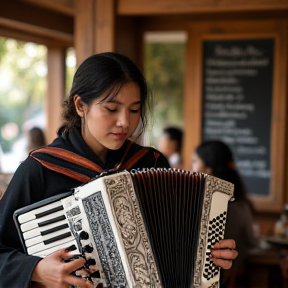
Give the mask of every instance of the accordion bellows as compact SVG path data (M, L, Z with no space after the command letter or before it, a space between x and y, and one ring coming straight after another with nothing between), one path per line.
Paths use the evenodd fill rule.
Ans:
M95 288L100 282L106 287L120 287L155 288L218 287L220 270L210 259L211 246L223 238L225 225L228 201L233 198L234 185L230 183L203 173L171 169L156 169L155 168L120 172L102 176L88 183L76 188L71 192L53 197L20 209L15 212L14 217L26 254L44 257L59 249L75 244L78 248L75 253L84 255L90 264L89 268Z

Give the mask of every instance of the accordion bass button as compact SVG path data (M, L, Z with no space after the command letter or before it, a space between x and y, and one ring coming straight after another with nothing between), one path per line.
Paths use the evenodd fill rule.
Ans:
M89 245L87 245L83 247L84 252L89 253L93 252L94 249L93 246Z
M80 239L85 240L89 239L89 234L85 231L81 231L79 235Z
M101 278L100 273L99 271L96 271L90 274L91 279L92 278Z
M91 259L93 258L89 259L88 259L85 264L86 267L92 266L97 264L96 263L95 259Z

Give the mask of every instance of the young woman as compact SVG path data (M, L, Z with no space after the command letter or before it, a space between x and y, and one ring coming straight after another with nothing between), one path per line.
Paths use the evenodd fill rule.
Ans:
M224 273L225 279L222 281L227 282L231 272L236 272L240 264L243 263L249 249L256 248L259 243L259 238L255 233L253 227L254 223L253 216L253 207L247 196L246 190L241 178L235 166L231 149L226 144L221 141L215 140L203 141L196 149L192 157L192 171L203 172L217 177L230 182L234 184L234 194L235 202L229 203L228 206L227 217L224 237L234 239L237 244L237 250L239 255L233 263L233 268ZM221 287L227 287L222 284Z
M143 157L135 157L141 146L128 140L134 133L139 123L145 128L146 118L146 109L149 105L149 92L144 78L137 66L125 56L114 53L102 53L90 57L81 64L74 77L70 95L63 105L63 127L59 130L57 138L48 146L60 148L81 156L93 162L102 171L113 169L120 170L129 162L129 168L160 167L169 167L167 160L161 153L154 149L149 148ZM24 255L12 216L14 211L19 208L39 201L45 198L65 192L82 184L81 181L58 172L57 167L46 165L51 160L50 156L39 154L33 152L18 168L0 203L0 288L23 288L30 287L31 283L41 283L44 287L63 288L72 285L79 287L93 287L89 281L74 276L70 273L84 266L84 259L79 259L66 263L62 259L70 255L68 251L63 249L51 254L43 259L33 256ZM215 245L216 250L212 252L214 264L226 268L231 268L232 260L236 258L235 244L234 240L226 240ZM101 172L93 172L91 178ZM67 169L71 168L67 162Z

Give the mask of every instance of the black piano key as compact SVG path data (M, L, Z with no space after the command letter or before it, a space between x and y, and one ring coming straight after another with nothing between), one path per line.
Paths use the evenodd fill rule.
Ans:
M69 225L67 224L64 224L57 226L50 229L48 229L39 233L43 236L57 231L62 230L66 228L69 228Z
M74 255L68 258L63 259L65 263L67 263L78 259L83 258L82 255ZM80 270L84 267L82 267L76 270Z
M67 232L63 234L57 236L43 241L44 244L47 245L56 241L66 238L71 236L71 232Z
M68 252L73 251L77 249L77 248L74 244L66 248L67 253Z
M39 218L46 216L55 212L60 211L64 209L64 208L61 204L61 206L56 207L46 211L40 212L42 213L35 214L36 219Z
M66 219L65 215L62 215L57 217L41 222L39 222L38 225L40 227L53 223Z

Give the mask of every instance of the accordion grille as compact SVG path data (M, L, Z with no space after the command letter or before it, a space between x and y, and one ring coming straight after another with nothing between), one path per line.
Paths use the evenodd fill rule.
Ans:
M139 200L143 218L146 223L146 227L158 266L164 287L191 287L195 262L195 252L197 247L199 236L199 225L202 213L203 195L204 180L205 180L204 174L197 174L186 171L179 173L175 170L170 169L161 173L157 170L150 170L145 172L135 171L132 175L136 182L135 189Z

